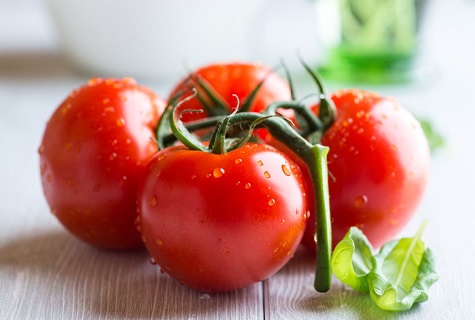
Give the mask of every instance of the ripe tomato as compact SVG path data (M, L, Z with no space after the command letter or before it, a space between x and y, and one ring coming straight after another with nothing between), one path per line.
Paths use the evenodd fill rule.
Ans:
M242 288L267 278L276 272L292 257L302 238L307 218L306 188L299 169L290 158L270 146L255 144L247 144L242 148L223 154L217 154L189 150L182 146L176 146L160 151L150 162L140 186L138 200L139 212L137 223L153 262L157 262L163 271L190 287L205 291L224 291Z
M266 66L258 63L226 63L222 64L211 64L198 69L191 74L191 76L179 82L172 91L169 97L171 99L181 92L187 86L195 87L208 105L220 115L227 114L235 109L237 102L235 95L237 95L241 108L246 102L246 101L258 84L265 80L247 111L261 112L271 103L277 101L286 101L290 99L290 87L286 81ZM215 95L219 97L225 105L219 107L229 109L224 112L217 111L218 107L216 107L209 97L200 87L197 82L197 79L211 89ZM204 109L202 104L197 97L183 103L182 109L191 109L195 110ZM201 119L212 114L206 114L188 113L182 115L181 120L184 122ZM183 93L184 97L190 94L188 91Z
M335 93L331 97L337 108L337 118L334 124L323 136L322 144L329 147L328 168L331 175L329 182L333 238L334 246L342 239L351 226L356 226L364 232L374 247L378 247L395 236L406 224L416 209L422 197L428 177L430 160L430 154L427 140L417 120L405 109L392 99L383 97L376 94L357 90L346 90ZM303 244L309 248L315 248L313 233L315 221L313 214L308 222L310 226L304 237ZM313 110L318 114L318 105Z
M135 227L137 180L149 160L157 151L156 143L150 139L155 136L154 128L165 106L165 102L150 90L140 86L132 79L91 79L88 84L72 92L56 110L47 124L39 150L42 185L48 203L52 212L67 229L79 238L98 247L117 249L127 249L142 246L140 236Z

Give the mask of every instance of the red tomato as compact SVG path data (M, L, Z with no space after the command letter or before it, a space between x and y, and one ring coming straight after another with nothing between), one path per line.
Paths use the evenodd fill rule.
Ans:
M248 144L243 147L222 155L198 151L191 151L181 146L170 147L160 152L151 160L139 190L138 202L139 208L138 225L153 262L157 262L163 271L190 287L205 291L224 291L242 288L267 278L279 270L293 255L301 240L306 223L307 212L306 199L306 188L299 168L285 155L270 146L255 144Z
M230 112L235 109L237 102L235 95L239 98L240 107L245 104L246 100L259 83L265 79L248 111L262 112L270 103L277 101L285 101L290 100L290 87L286 81L263 64L253 63L227 63L223 64L212 64L201 68L193 72L191 80L188 84L196 88L200 88L194 79L198 79L207 85L226 105ZM203 105L196 97L182 104L182 109L191 109L196 110L203 109ZM201 119L207 116L206 114L188 113L182 115L181 120L184 122ZM170 99L178 94L182 90L188 78L181 81L172 91L169 98ZM210 99L202 90L198 90L205 99L209 105L213 105ZM187 96L191 93L187 91L182 95Z
M132 79L91 79L88 84L72 92L57 109L48 122L39 151L42 183L45 195L52 212L67 229L79 238L90 244L103 248L124 249L139 247L143 244L134 224L136 208L137 179L150 159L157 151L157 144L150 139L155 136L154 129L159 117L165 106L164 101L148 89L140 86Z
M344 90L331 95L338 112L336 123L323 135L322 144L329 147L328 166L331 176L329 180L333 237L334 246L342 239L351 226L356 226L363 230L373 246L378 247L394 237L406 224L416 209L422 197L428 177L430 160L430 154L427 140L417 120L394 100L371 93L358 90ZM315 248L313 233L315 221L313 214L308 222L311 227L307 228L303 243L309 248ZM318 114L318 106L313 110Z

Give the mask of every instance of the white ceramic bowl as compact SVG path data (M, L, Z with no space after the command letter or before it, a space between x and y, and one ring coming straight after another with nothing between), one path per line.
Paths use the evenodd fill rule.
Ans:
M244 60L250 57L249 39L256 22L256 16L265 0L73 0L46 0L57 27L61 44L68 58L75 66L96 76L121 76L162 78L184 74L188 68L194 68L210 62L230 60Z

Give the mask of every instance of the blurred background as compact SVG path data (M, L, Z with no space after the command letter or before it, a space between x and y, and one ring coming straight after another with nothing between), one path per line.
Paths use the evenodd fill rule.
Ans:
M357 66L365 62L360 57L373 53L366 61L388 60L388 52L393 53L392 58L398 53L396 41L406 46L402 54L414 60L409 80L435 81L447 69L474 67L460 64L470 61L475 52L473 39L468 38L474 30L475 1L467 0L411 0L407 1L383 0L204 0L199 2L186 0L89 0L75 1L53 0L0 0L0 77L4 80L8 78L50 77L58 74L82 77L97 76L132 76L141 81L167 83L175 81L189 70L210 62L242 60L260 61L274 67L282 59L293 69L299 69L298 55L324 72L333 69L344 70L344 59L354 59L349 63ZM329 81L379 84L384 81L359 77L332 76L329 72ZM374 52L386 45L386 56L374 56ZM393 3L392 7L376 10L381 3ZM413 11L401 7L402 2L418 9ZM360 46L351 46L351 39ZM372 67L365 67L367 75ZM362 43L361 39L375 40ZM385 34L378 31L389 29Z

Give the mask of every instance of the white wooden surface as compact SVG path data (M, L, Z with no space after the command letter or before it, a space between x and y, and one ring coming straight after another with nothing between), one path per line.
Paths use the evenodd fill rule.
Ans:
M475 172L474 168L475 78L475 2L467 0L442 1L434 0L428 12L423 36L424 60L430 75L417 85L372 88L397 99L418 115L430 118L446 137L448 147L433 157L431 181L423 202L415 217L403 232L405 236L414 233L422 220L430 220L423 238L437 255L437 264L441 279L430 291L430 300L407 312L398 314L380 311L374 307L369 297L353 292L335 280L330 293L320 294L313 291L313 262L300 252L287 266L271 279L242 290L225 294L206 294L188 289L162 274L150 264L146 251L123 253L100 251L79 242L66 232L49 212L41 191L37 151L46 120L56 106L70 90L84 83L88 76L75 74L61 56L41 2L30 0L0 0L0 319L382 319L475 319L475 304L473 300L475 289ZM272 19L267 15L266 26L272 25L280 15L311 10L311 4L302 0L286 7L281 0L272 10ZM142 80L144 84L165 95L171 83ZM295 36L301 41L313 35L313 31L299 29L294 24ZM336 89L343 84L331 84Z

